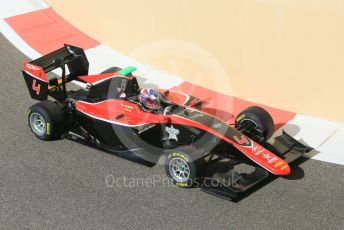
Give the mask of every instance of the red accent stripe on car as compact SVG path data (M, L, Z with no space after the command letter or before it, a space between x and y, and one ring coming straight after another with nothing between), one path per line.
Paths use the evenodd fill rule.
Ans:
M35 78L42 81L47 82L48 82L48 79L42 67L34 65L30 63L23 63L23 67L25 72L34 78Z

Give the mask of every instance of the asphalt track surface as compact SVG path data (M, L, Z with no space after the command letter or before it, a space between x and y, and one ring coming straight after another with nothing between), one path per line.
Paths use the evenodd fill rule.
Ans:
M152 182L160 180L164 174L161 166L149 168L68 140L45 142L38 140L30 131L26 122L26 110L35 102L30 99L20 72L21 61L27 59L0 34L0 94L1 117L0 122L0 229L169 229L344 229L344 166L340 166L313 160L301 161L291 178L278 178L236 203L224 200L199 191L199 189L182 189L171 186L166 181ZM120 177L115 185L112 180ZM142 185L145 178L147 186ZM132 185L136 180L137 186Z

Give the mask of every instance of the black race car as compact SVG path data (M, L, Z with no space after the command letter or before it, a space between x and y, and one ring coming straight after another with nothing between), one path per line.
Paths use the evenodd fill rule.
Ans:
M22 72L32 98L40 101L28 110L27 117L30 128L39 139L48 140L59 138L66 138L86 144L150 166L156 165L160 157L164 157L167 176L179 187L201 187L203 191L229 199L233 199L270 175L284 176L290 174L289 163L311 150L285 133L275 139L274 146L267 142L275 130L274 123L268 112L259 107L250 107L240 113L235 120L235 124L229 124L214 116L202 111L202 100L178 91L157 89L161 97L161 108L155 112L144 110L138 99L140 89L136 77L132 74L137 68L131 67L123 69L114 67L96 75L88 75L89 64L84 51L80 48L68 45L64 47L25 64ZM62 71L61 77L47 76L47 73L57 69ZM74 83L80 87L75 91L66 88L69 83Z

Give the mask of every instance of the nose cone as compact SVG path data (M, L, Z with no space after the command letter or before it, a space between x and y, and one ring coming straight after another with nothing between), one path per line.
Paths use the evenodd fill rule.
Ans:
M276 170L275 174L281 176L285 176L290 175L291 169L290 171L290 167L286 162L285 164L281 166L281 167Z

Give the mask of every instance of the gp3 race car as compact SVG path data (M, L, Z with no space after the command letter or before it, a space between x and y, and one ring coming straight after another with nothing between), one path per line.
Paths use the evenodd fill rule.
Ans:
M202 101L194 96L172 90L156 90L159 94L161 107L153 112L143 108L139 100L140 88L136 77L132 74L137 68L131 67L123 69L112 67L97 75L88 75L89 63L83 49L68 44L59 49L30 62L24 63L23 75L32 98L41 101L31 106L27 113L28 124L34 134L41 140L48 140L66 138L151 166L156 165L163 156L166 174L174 184L180 187L200 187L204 191L228 199L234 199L270 176L288 176L291 172L289 164L312 149L300 143L284 132L274 140L273 145L267 142L275 131L273 119L266 110L255 106L246 109L236 116L235 124L230 124L202 110ZM47 73L57 69L61 71L61 77ZM70 82L78 86L77 90L66 89Z

